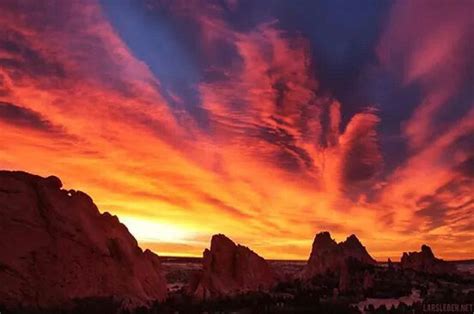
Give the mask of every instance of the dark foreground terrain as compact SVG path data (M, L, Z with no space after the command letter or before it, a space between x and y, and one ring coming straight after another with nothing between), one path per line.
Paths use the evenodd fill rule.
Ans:
M169 298L162 304L154 304L149 308L139 308L132 312L122 308L120 303L111 298L94 298L77 300L69 305L69 307L56 310L30 311L23 309L11 313L1 309L1 314L32 313L154 313L210 313L237 313L241 314L252 313L363 313L472 313L474 309L474 262L455 263L462 273L454 275L442 275L424 274L400 269L396 263L389 267L385 264L359 269L353 273L370 273L373 277L373 286L368 292L355 284L347 291L339 293L339 278L334 274L316 277L310 282L303 282L299 280L292 280L278 284L271 292L256 292L208 301L197 301L186 294L187 283L200 268L201 258L192 258L163 257L162 264L168 282ZM305 262L297 261L269 261L282 277L292 278L303 269Z

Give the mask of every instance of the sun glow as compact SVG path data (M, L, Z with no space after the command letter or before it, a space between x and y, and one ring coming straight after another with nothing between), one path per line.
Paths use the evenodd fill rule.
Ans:
M156 242L179 243L185 243L194 238L196 234L188 229L182 228L175 225L158 221L154 221L147 217L129 216L124 216L120 215L120 221L125 224L131 233L138 239L143 242Z

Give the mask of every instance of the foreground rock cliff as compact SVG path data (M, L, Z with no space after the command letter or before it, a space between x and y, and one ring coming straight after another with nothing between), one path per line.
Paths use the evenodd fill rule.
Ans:
M402 269L409 269L421 272L433 274L451 274L457 272L455 265L449 263L441 259L436 258L433 253L430 247L426 245L422 245L420 252L403 253L400 265Z
M362 264L375 265L376 261L370 256L366 249L361 243L355 235L349 236L345 241L338 243L332 238L329 232L322 232L317 234L314 240L311 253L307 264L300 277L303 279L310 279L317 275L322 275L328 272L339 273L346 268L346 264L349 259L356 261Z
M254 252L245 246L237 245L231 240L222 234L212 236L210 250L206 249L203 254L203 268L202 272L191 286L191 291L196 298L203 299L233 295L250 291L269 290L276 282L276 276L274 272L265 260Z
M0 171L0 304L12 308L45 308L63 306L74 300L105 297L112 297L122 303L124 307L133 307L145 305L152 301L163 300L166 295L166 283L161 271L158 256L148 250L142 252L134 238L117 218L107 213L100 214L90 197L83 192L63 190L61 181L56 177L45 178L22 172Z

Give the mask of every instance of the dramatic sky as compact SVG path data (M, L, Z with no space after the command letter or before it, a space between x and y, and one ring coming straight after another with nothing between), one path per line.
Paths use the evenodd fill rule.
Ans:
M142 245L162 255L200 255L213 233L223 233L268 258L307 258L315 233L327 229L338 241L355 232L374 257L398 259L403 251L418 249L422 243L430 244L437 255L447 259L474 258L474 0L358 1L149 0L57 1L0 1L0 168L23 170L45 176L53 174L61 178L66 188L82 190L92 196L101 211L116 213Z

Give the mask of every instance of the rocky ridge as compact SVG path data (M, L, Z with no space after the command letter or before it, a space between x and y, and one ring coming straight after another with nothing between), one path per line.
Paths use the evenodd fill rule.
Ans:
M450 274L458 272L455 266L441 259L436 258L430 247L426 245L422 245L420 252L410 252L408 253L404 252L401 258L400 265L402 269L409 269L420 272L434 274Z
M101 214L91 198L83 192L63 189L61 180L53 176L45 178L23 172L0 171L0 264L0 304L9 308L43 308L63 307L75 300L112 297L125 308L132 308L149 304L155 301L165 300L166 294L166 282L162 273L158 256L149 250L142 251L134 238L116 217L106 212Z

